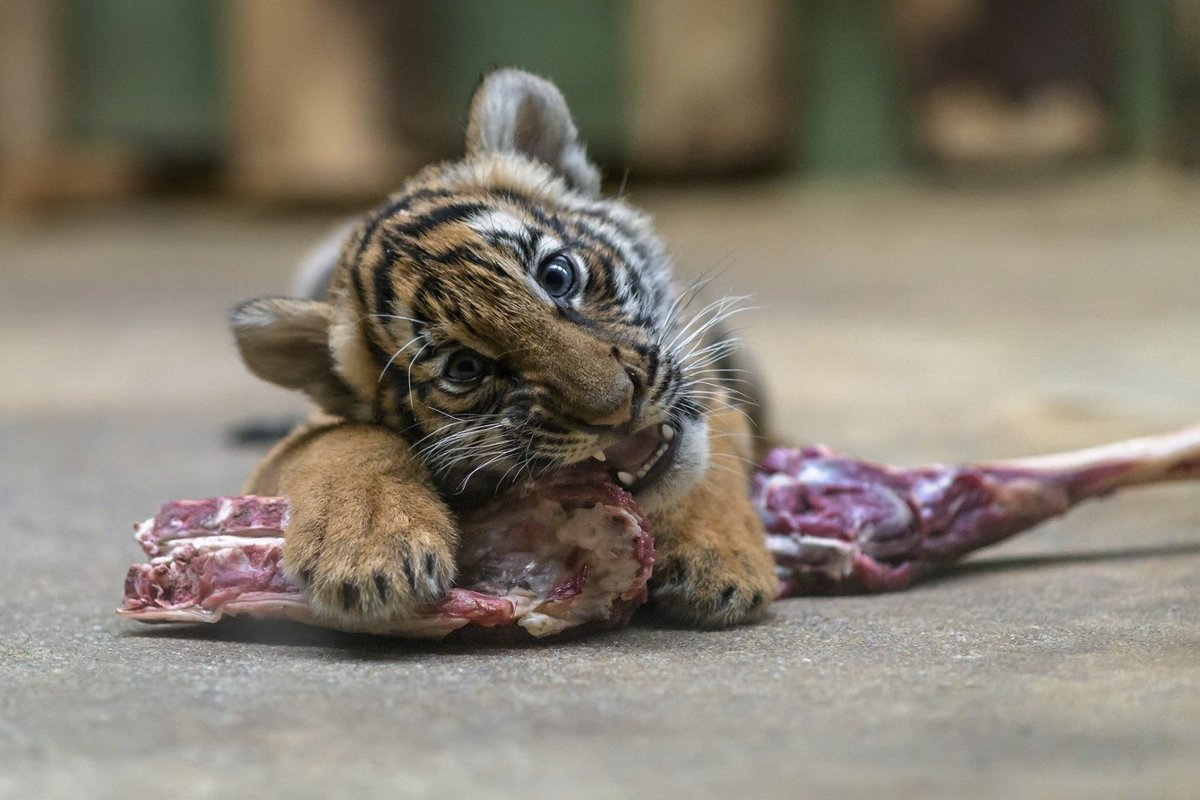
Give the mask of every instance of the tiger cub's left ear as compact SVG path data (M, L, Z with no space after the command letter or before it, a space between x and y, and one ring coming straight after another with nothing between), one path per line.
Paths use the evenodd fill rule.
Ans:
M575 189L593 195L599 195L600 173L589 161L563 96L553 83L520 70L504 69L489 74L478 87L471 101L467 132L467 154L472 155L492 151L511 151L525 155L549 165Z
M332 307L324 302L282 297L252 299L236 307L230 314L230 325L245 364L256 376L285 388L302 390L327 412L339 416L350 416L357 402L354 392L337 372L330 346L330 331L333 315Z

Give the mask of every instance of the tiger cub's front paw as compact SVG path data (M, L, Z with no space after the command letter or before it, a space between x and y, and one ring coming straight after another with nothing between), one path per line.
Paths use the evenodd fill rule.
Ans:
M340 484L334 480L291 496L291 517L285 532L283 560L288 577L304 585L307 601L318 614L357 624L410 615L446 595L454 576L457 533L452 519L437 499L426 488L381 480Z
M711 543L724 537L699 536L674 542L659 551L650 584L652 606L656 613L675 622L705 628L719 628L741 624L761 618L776 595L778 583L770 555L760 546L741 549L723 542L723 546L714 547Z

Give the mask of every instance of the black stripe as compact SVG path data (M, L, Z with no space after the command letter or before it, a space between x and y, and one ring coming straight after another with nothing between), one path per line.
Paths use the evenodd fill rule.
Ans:
M591 269L602 281L589 280L587 288L592 296L597 299L607 298L618 300L616 277L616 268L611 258L601 250L594 246L588 246L583 239L576 239L569 244L589 258Z
M645 381L647 389L647 393L652 395L658 393L659 390L656 385L660 363L657 348L653 348L647 355L647 362L646 377Z
M451 196L455 193L445 189L421 189L394 198L377 208L372 214L370 219L364 227L354 257L355 263L359 260L364 252L377 227L385 220L397 214L410 208L413 204L429 199Z
M409 401L407 387L407 376L398 371L391 377L396 396L394 407L401 424L400 434L412 448L424 433L414 414Z
M433 315L426 313L429 308L427 304L427 298L444 305L447 298L447 293L441 279L436 275L426 275L422 280L413 301L413 306L423 311L417 315L423 318L428 318Z
M567 235L561 221L556 214L547 214L535 203L533 199L511 188L495 190L492 195L509 201L531 215L539 223L554 230L561 237L565 239Z
M590 238L609 250L624 262L624 269L621 274L629 283L629 294L633 299L637 300L647 297L647 291L639 271L647 266L648 260L638 250L638 243L634 241L626 242L629 248L641 263L631 263L630 259L624 256L622 248L605 233L597 229L579 225L580 232L583 238ZM610 259L607 266L616 276L616 268Z
M575 309L563 304L556 304L556 308L560 317L586 330L595 331L606 332L603 326L599 323L582 314Z
M371 313L371 307L362 278L361 271L355 263L351 268L352 284L361 310L365 313Z
M692 397L682 397L674 408L687 419L694 420L699 418L703 413L703 409Z
M647 249L647 234L638 232L626 224L610 214L611 212L593 207L579 209L580 214L599 220L612 226L626 238L637 256L644 262L648 263L653 260Z
M655 347L640 347L635 345L634 349L647 360L646 379L646 383L647 387L653 387L655 383L660 362L659 350Z
M376 364L383 365L387 363L389 358L384 348L377 338L374 322L375 317L366 316L364 329L367 348ZM353 288L364 313L370 315L372 307L369 302L362 279L361 270L357 264L352 264L351 268ZM377 420L382 417L382 398L380 392L376 392L372 400L372 417Z
M534 257L538 243L542 237L541 232L526 227L523 234L507 231L493 232L487 235L487 242L494 247L507 247L512 250L518 261L527 267L533 265Z
M463 244L453 246L444 251L431 253L431 258L439 263L447 265L462 264L467 264L479 267L491 273L503 276L508 275L494 259L489 259L477 249L471 245Z
M391 280L393 265L387 257L374 266L373 277L373 286L375 294L375 305L374 312L382 314L396 314L393 306L395 293L393 284ZM372 320L378 320L378 317L371 317Z
M657 403L667 390L677 383L680 377L680 371L678 365L674 363L669 363L667 375L664 379L663 383L650 398L650 403Z
M373 286L375 294L375 302L374 307L367 302L365 287L359 268L353 271L353 279L356 292L359 296L367 313L366 323L367 343L372 355L380 365L387 364L391 357L385 346L386 337L378 332L390 333L389 322L386 317L373 316L373 314L395 314L395 292L392 276L395 261L398 257L391 243L384 241L383 246L384 257L373 269ZM425 326L423 322L411 323L414 335L419 335ZM422 315L414 313L414 318L423 319Z
M473 215L491 209L488 205L478 202L459 202L440 206L433 210L417 216L400 224L389 228L389 234L395 237L416 237L425 235L443 225L461 221Z

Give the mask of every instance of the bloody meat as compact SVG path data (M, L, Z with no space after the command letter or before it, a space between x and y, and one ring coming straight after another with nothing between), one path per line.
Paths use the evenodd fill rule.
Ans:
M1174 433L1053 455L977 465L938 465L905 469L850 459L823 447L779 448L769 453L753 482L752 499L767 529L768 545L776 559L781 597L809 594L895 591L903 589L972 551L998 542L1066 511L1083 500L1105 496L1119 489L1149 483L1200 478L1200 430L1199 426Z
M316 615L280 567L288 511L286 498L236 497L170 502L138 528L137 537L150 560L129 568L121 614L140 621L209 622L234 615L287 619L356 631L436 638L464 629L500 632L517 627L538 638L581 627L610 627L623 624L645 599L654 556L648 521L629 495L597 471L574 471L518 489L463 520L458 583L443 600L412 618L354 625ZM977 465L940 465L903 469L847 458L823 447L779 448L769 453L753 479L752 498L767 528L767 543L777 562L780 597L814 594L893 591L901 589L968 554L1063 513L1081 501L1140 484L1200 478L1200 429L1200 425L1175 433L1054 455Z
M500 501L463 518L457 584L441 601L410 618L350 624L343 620L318 616L305 602L302 588L290 580L282 569L283 535L288 515L287 498L246 496L174 501L164 504L156 516L137 526L137 537L150 561L133 565L127 574L122 615L145 622L214 622L228 615L287 619L345 630L437 639L461 629L517 629L539 638L581 626L601 627L621 625L647 597L646 585L655 558L647 520L629 495L609 481L595 478L582 482L576 474L568 479L546 480L510 493Z

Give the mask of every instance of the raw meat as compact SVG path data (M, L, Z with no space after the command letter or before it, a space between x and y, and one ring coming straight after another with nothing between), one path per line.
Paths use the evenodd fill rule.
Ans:
M901 469L842 457L823 447L773 449L754 478L751 496L767 528L767 543L776 560L781 596L898 590L969 553L1063 513L1078 502L1138 484L1200 478L1200 425L1180 432L1062 454L987 464ZM464 629L496 633L520 628L537 638L584 626L614 626L624 623L645 599L654 554L648 523L630 497L599 470L576 470L516 491L464 519L458 585L444 599L415 618L353 628L359 631L436 638ZM232 497L166 503L157 516L139 526L137 536L151 561L129 568L121 614L142 621L213 622L227 615L290 619L336 628L338 621L317 617L281 570L282 534L288 520L285 498Z
M215 622L227 615L286 619L347 630L437 639L462 628L525 631L538 638L581 626L604 627L622 624L647 597L646 585L654 560L648 522L628 493L596 475L585 483L574 477L545 481L517 491L463 520L458 583L444 599L413 618L356 626L317 616L304 601L302 589L287 578L280 564L288 510L286 498L249 496L166 502L157 515L137 527L137 538L151 561L133 565L127 574L122 615L145 622Z
M1199 426L1174 433L1056 455L971 466L935 466L901 469L845 458L824 447L780 448L769 453L753 483L752 499L768 530L768 545L776 559L781 596L898 590L977 549L999 541L1068 510L1078 502L1130 486L1165 481L1200 478L1200 430Z

